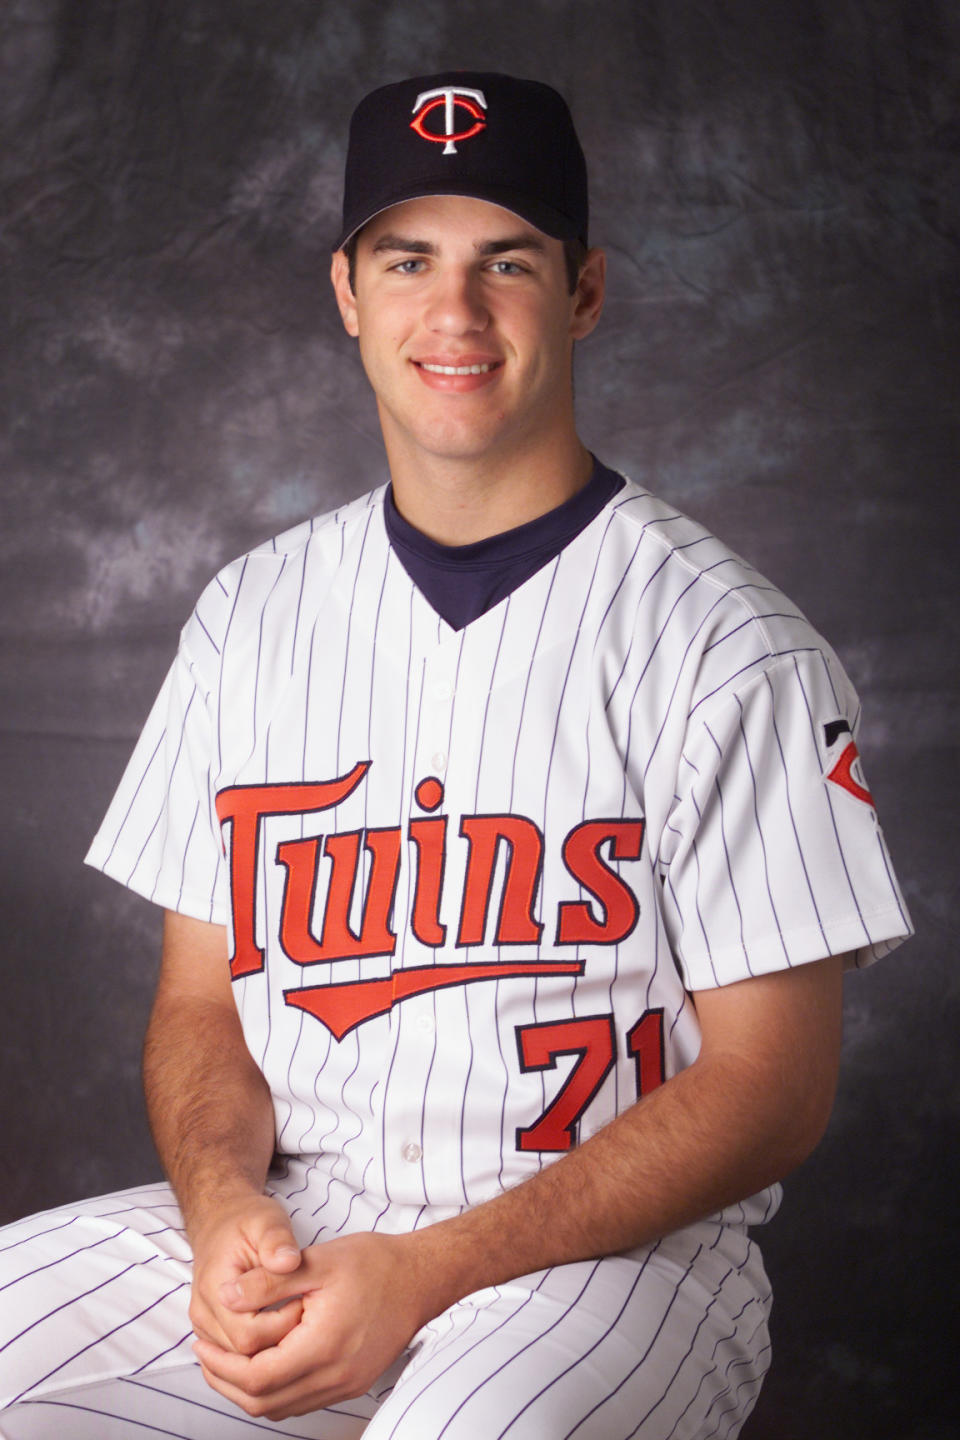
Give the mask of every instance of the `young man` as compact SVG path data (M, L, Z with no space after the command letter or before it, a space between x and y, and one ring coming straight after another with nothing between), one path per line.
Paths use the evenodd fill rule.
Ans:
M869 961L910 932L852 738L859 706L834 656L789 602L703 530L587 454L575 431L571 376L573 345L595 327L603 300L604 256L587 248L586 167L564 103L547 87L494 74L456 74L413 79L368 95L354 116L332 286L377 398L392 483L228 565L207 590L89 859L167 908L163 966L145 1049L145 1082L157 1145L172 1183L25 1220L6 1233L2 1259L16 1317L0 1345L4 1436L246 1435L257 1416L280 1422L273 1434L324 1437L645 1437L735 1436L752 1408L768 1362L768 1285L749 1229L776 1211L780 1178L811 1151L828 1120L839 1056L841 968Z

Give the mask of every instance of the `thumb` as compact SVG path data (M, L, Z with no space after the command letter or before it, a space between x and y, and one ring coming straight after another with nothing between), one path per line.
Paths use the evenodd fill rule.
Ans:
M262 1235L258 1248L261 1265L268 1271L279 1274L286 1274L297 1269L301 1262L301 1253L291 1229L289 1225L277 1224L272 1226Z

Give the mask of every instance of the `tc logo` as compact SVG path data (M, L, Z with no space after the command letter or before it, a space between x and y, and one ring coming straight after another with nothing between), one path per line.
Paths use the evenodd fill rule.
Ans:
M858 749L853 739L850 724L844 720L835 720L824 725L824 733L828 751L828 762L831 766L825 778L846 791L859 801L871 808L875 808L872 795L865 785ZM850 738L835 760L834 756L840 748L838 743L842 734L847 734Z
M443 155L457 154L455 142L461 142L473 137L483 129L486 123L483 112L487 107L483 91L448 86L423 92L419 95L413 108L414 118L411 122L411 128L425 140L444 144ZM442 106L443 112L443 131L439 132L425 125L427 117ZM474 123L458 133L455 129L455 113L457 109L464 110Z

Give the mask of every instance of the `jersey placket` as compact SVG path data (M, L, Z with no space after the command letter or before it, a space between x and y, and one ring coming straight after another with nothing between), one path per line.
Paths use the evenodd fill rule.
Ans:
M416 979L405 973L449 960L440 942L439 892L413 933L404 934L393 964L394 998L390 1019L392 1038L385 1088L389 1097L389 1113L384 1114L384 1163L389 1197L403 1202L420 1203L430 1200L426 1174L431 1158L431 1140L445 1147L455 1136L442 1137L426 1127L424 1097L434 1071L437 1045L437 994L432 988L405 994L405 984L428 984L429 975ZM447 846L452 838L444 820L448 810L443 797L452 735L461 639L443 627L446 634L424 646L416 660L422 675L417 716L407 716L413 739L407 750L413 764L404 798L408 835L403 854L398 899L403 898L402 929L409 932L412 912L417 900L420 866L426 866L428 843L414 843L416 821L437 826ZM423 602L416 596L415 608Z

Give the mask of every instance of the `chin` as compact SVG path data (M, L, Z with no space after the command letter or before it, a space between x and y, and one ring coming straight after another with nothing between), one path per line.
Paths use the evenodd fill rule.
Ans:
M414 449L439 460L462 461L472 461L494 454L499 447L502 433L496 426L482 428L444 425L415 433L409 437Z

